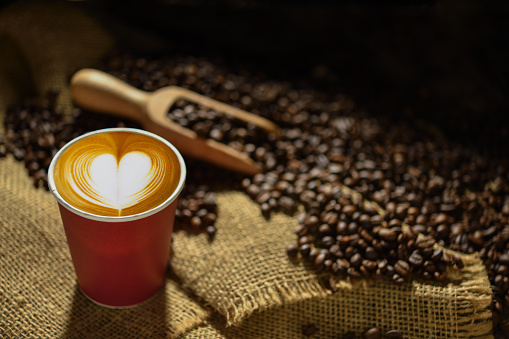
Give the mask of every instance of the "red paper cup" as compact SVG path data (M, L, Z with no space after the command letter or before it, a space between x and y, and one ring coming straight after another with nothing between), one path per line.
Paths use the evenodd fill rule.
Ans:
M143 303L155 295L164 284L169 257L177 199L183 187L186 175L186 168L183 158L173 145L166 140L154 134L142 130L126 128L110 128L85 134L66 144L54 157L49 167L48 182L51 191L57 199L62 220L79 287L88 298L100 305L117 308L130 307ZM63 152L73 143L88 136L107 132L127 132L144 134L162 141L174 152L180 163L180 176L177 188L164 203L152 209L139 214L117 217L95 215L75 208L63 199L56 188L53 176L56 163Z

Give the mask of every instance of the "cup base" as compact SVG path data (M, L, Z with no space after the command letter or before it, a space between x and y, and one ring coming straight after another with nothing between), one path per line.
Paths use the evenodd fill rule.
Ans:
M160 293L164 286L157 290L153 295L146 299L138 303L130 305L124 305L120 306L104 304L95 300L86 294L78 285L80 291L87 299L95 304L106 308L113 309L127 309L137 307L149 302L153 299Z

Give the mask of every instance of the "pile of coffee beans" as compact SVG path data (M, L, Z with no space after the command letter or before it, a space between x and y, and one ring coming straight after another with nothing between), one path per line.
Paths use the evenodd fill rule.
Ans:
M430 126L371 116L356 109L353 101L342 94L318 92L306 83L270 80L264 75L246 71L250 67L240 68L201 58L176 56L156 58L136 57L126 53L107 58L100 68L143 90L152 91L167 85L178 85L272 120L282 128L283 134L278 138L249 125L185 101L177 102L167 113L171 119L195 131L201 136L214 139L247 154L261 165L263 173L250 177L229 173L206 164L189 161L189 182L194 184L183 195L178 214L179 220L197 230L205 230L214 237L212 196L205 197L214 187L224 185L234 189L243 189L260 207L261 213L268 218L274 210L292 214L302 204L306 209L297 226L297 240L287 252L306 259L319 271L352 276L388 276L396 283L401 283L413 274L438 281L443 280L444 265L462 265L460 258L433 250L434 243L465 253L479 253L486 266L493 289L493 305L496 333L509 334L509 159L505 145L487 152L453 143ZM67 120L50 110L39 103L38 108L26 110L27 105L9 110L5 123L6 135L0 142L0 157L7 152L24 161L37 186L45 184L44 169L55 150L75 135L82 133L85 125L80 119L101 123L107 118L83 112ZM23 109L28 116L37 111L39 122L30 123L18 117ZM342 184L360 194L361 200L341 193Z
M317 188L317 192L306 191L307 201L305 205L307 212L299 217L299 224L295 230L298 240L296 245L289 245L287 251L289 256L295 258L298 254L312 265L317 273L329 272L334 276L348 276L352 278L369 278L380 279L387 277L397 284L402 284L413 275L440 282L446 279L445 273L448 266L464 267L459 255L451 255L434 246L436 242L432 236L420 236L412 227L404 227L399 219L385 219L372 206L363 204L363 200L350 197L342 191L340 185L323 185ZM334 279L329 279L326 286L335 291L336 284Z

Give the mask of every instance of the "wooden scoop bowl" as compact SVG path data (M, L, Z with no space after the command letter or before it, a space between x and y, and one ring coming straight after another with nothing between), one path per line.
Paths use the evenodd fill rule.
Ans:
M103 113L107 113L131 119L140 123L144 129L159 135L169 141L183 154L212 163L218 166L249 175L257 174L261 171L251 158L240 152L230 147L211 139L204 139L197 136L196 132L179 125L168 118L169 109L179 98L213 109L254 125L267 131L280 135L280 128L270 121L261 117L220 102L186 89L175 86L164 87L153 92L146 92L138 89L106 73L93 69L83 69L74 74L71 80L71 93L75 102L84 108Z

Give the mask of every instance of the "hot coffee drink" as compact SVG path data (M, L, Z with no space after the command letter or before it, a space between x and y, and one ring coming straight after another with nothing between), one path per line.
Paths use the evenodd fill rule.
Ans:
M165 280L178 196L183 188L186 175L186 168L182 157L175 147L159 136L139 129L121 128L113 128L100 130L83 135L67 143L53 158L49 168L48 184L57 201L80 289L94 302L111 307L127 307L137 305L151 298L163 285Z
M63 151L55 165L54 172L54 181L56 189L62 198L68 203L79 210L96 215L117 217L133 215L148 211L164 203L176 190L180 180L181 170L179 160L174 151L162 141L144 134L127 131L111 131L103 133L93 134L77 140Z

